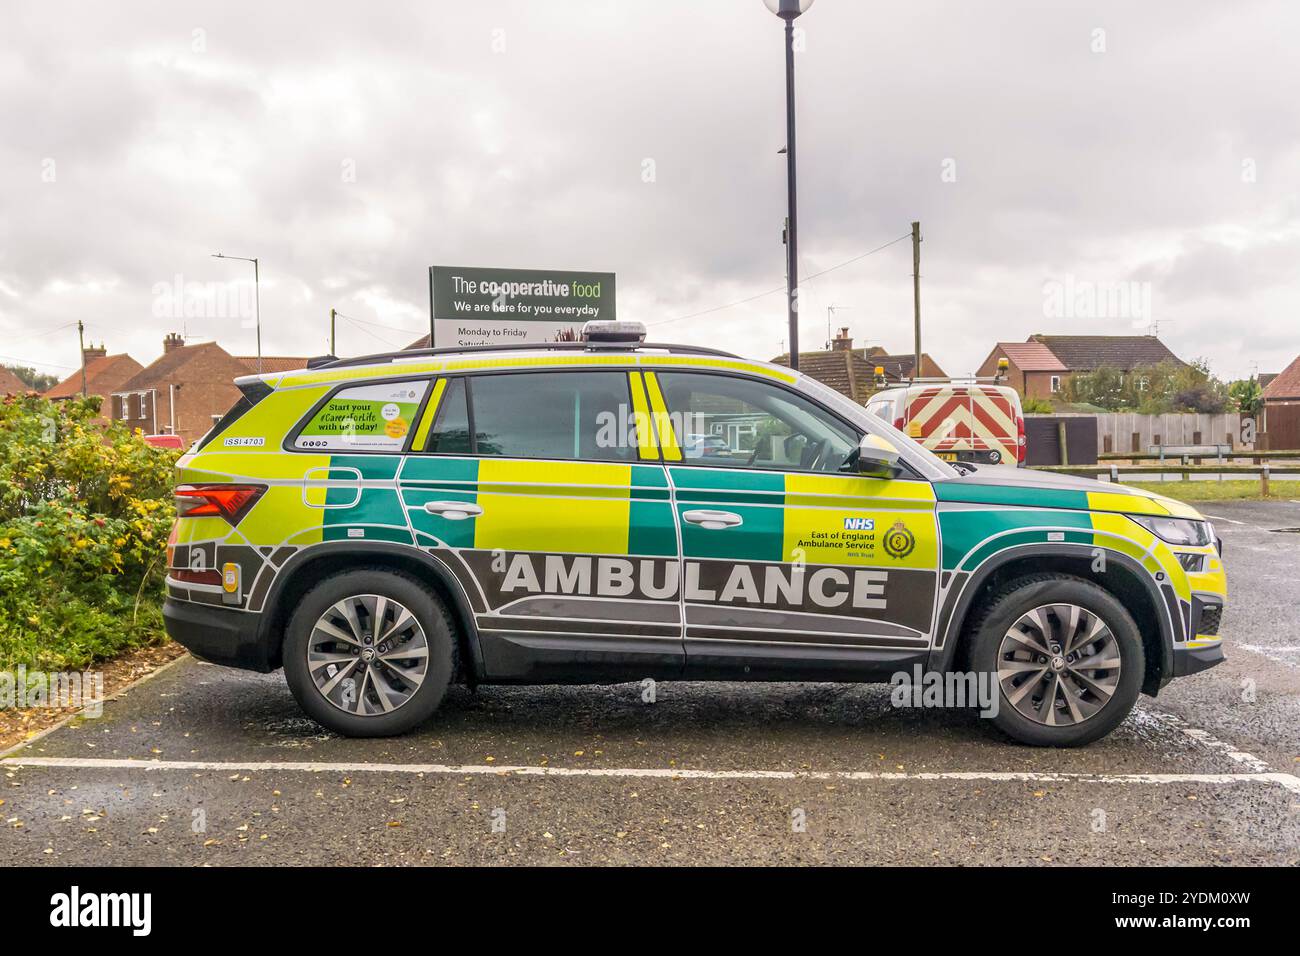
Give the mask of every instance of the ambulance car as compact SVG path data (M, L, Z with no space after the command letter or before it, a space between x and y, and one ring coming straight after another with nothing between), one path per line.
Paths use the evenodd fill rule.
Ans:
M307 369L241 377L242 399L177 463L177 520L170 540L164 614L169 634L202 659L263 672L282 668L294 696L311 718L342 735L377 736L406 732L434 714L451 684L607 683L638 680L887 681L901 673L981 673L998 686L997 725L1020 742L1073 746L1100 738L1126 717L1138 696L1223 660L1218 630L1227 590L1217 542L1210 524L1187 504L1127 488L1015 469L953 467L883 419L797 371L707 349L644 343L644 330L631 323L592 323L578 342L416 351L310 362ZM723 435L726 452L704 455L699 435Z
M942 459L980 464L1023 466L1026 446L1023 415L1018 393L1010 387L972 382L933 382L882 390L872 395L866 404L867 411L888 421Z

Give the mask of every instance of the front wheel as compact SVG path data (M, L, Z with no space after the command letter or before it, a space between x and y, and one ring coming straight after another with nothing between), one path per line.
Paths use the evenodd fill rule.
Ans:
M1145 661L1141 636L1131 616L1114 596L1089 580L1061 574L1043 574L1012 581L990 597L971 629L972 665L979 674L992 674L1000 693L995 723L1017 741L1038 746L1080 746L1107 735L1128 715L1135 703L1143 681Z
M425 721L439 706L456 670L455 642L451 621L440 599L417 580L404 574L376 568L344 572L324 579L304 595L293 613L286 634L283 657L287 682L300 707L317 722L344 736L367 737L398 735Z

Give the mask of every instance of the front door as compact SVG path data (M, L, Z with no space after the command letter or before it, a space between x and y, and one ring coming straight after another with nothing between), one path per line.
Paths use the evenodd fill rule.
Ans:
M687 675L712 676L844 678L875 674L924 660L930 642L939 564L933 490L928 481L864 476L839 470L857 447L859 436L852 427L803 396L774 383L727 374L664 371L647 374L653 399L670 420L678 448L665 448L683 554L683 597Z
M449 564L470 594L487 676L495 681L606 680L678 675L683 662L677 537L665 470L645 428L638 434L630 410L641 405L639 374L609 369L481 374L449 379L437 392L440 404L421 449L409 457L400 477L408 512L421 543Z

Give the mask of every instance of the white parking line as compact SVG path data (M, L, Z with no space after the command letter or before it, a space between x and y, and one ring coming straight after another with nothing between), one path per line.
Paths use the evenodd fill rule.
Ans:
M1282 772L1242 773L1160 773L1104 774L1000 771L900 772L860 771L708 770L661 768L583 768L516 766L266 761L203 761L60 757L11 757L0 761L4 768L32 767L119 770L221 772L384 773L412 775L577 777L598 778L642 778L676 780L745 780L880 781L889 782L940 781L1023 782L1043 783L1066 782L1117 784L1206 784L1261 783L1278 785L1300 794L1300 777Z
M1224 756L1243 767L1250 773L1270 773L1273 768L1265 761L1248 752L1238 750L1232 745L1219 740L1208 732L1190 725L1180 717L1168 712L1155 712L1150 715L1178 730L1200 745Z
M1274 662L1292 668L1297 667L1297 659L1293 658L1289 659L1285 655L1295 655L1300 654L1300 645L1269 646L1246 643L1236 643L1234 647L1257 653Z

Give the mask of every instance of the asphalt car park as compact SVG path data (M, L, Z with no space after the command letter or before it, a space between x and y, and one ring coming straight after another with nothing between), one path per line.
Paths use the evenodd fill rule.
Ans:
M1300 851L1300 532L1300 502L1204 503L1224 543L1231 600L1223 625L1228 661L1145 698L1114 734L1083 749L1057 750L1017 746L972 712L894 707L887 685L658 683L603 686L457 688L433 720L405 737L349 740L329 734L302 715L278 674L255 675L183 659L105 706L100 719L76 719L4 758L0 786L0 861L6 863L275 865L301 863L582 863L1296 864Z

